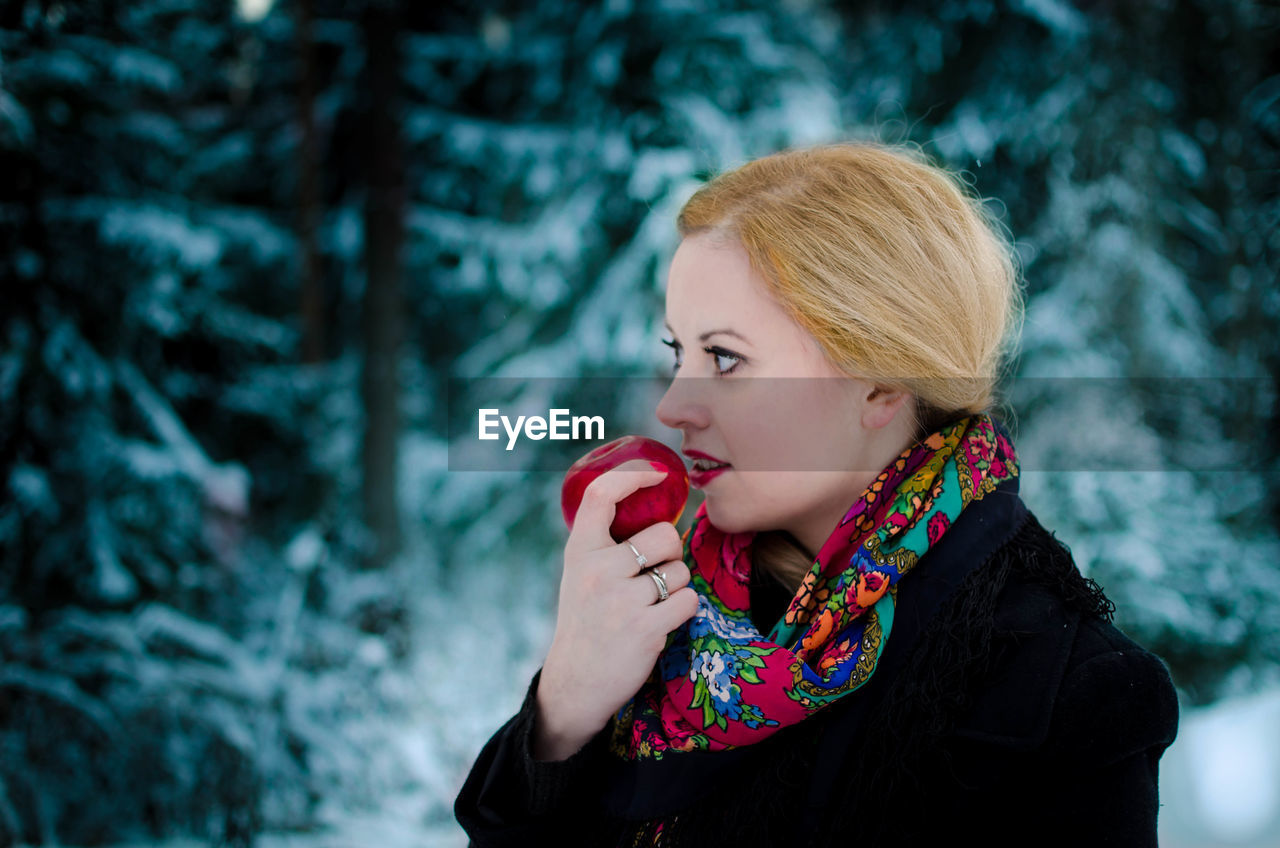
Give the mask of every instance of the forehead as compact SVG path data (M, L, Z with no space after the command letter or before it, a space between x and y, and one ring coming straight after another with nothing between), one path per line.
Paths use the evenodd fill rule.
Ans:
M697 333L725 325L749 337L751 330L771 330L795 323L766 290L764 282L752 266L744 248L735 240L700 233L683 239L670 265L666 295L667 319L674 331Z

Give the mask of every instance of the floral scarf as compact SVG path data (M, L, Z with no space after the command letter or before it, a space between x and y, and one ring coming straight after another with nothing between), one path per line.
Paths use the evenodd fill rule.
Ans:
M873 674L892 628L898 584L966 507L1019 473L1014 447L984 413L956 421L907 449L883 470L846 513L822 547L786 611L766 636L753 625L750 613L751 544L755 533L726 534L711 525L702 506L684 539L684 554L700 604L695 615L672 634L648 681L614 719L612 750L626 760L658 759L673 752L723 750L758 742L781 728L796 723L865 684Z

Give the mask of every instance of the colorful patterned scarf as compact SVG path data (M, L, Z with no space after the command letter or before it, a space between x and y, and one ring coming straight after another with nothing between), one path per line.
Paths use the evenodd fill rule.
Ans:
M803 719L865 684L874 672L892 628L898 583L941 537L964 508L1019 472L1014 448L985 413L960 420L923 439L896 458L859 497L824 544L785 613L766 636L755 627L750 616L751 543L755 533L726 534L711 525L702 505L684 539L684 557L699 597L698 613L671 635L650 679L616 717L611 741L614 753L628 760L661 759L665 753L725 749L751 744Z

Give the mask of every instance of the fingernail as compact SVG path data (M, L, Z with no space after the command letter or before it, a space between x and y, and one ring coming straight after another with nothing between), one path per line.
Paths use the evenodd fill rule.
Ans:
M654 470L659 471L665 473L663 474L669 473L669 469L664 465L660 463L651 461L649 463Z

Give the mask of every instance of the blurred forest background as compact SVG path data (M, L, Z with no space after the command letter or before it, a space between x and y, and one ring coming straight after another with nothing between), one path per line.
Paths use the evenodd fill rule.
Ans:
M1280 500L1273 387L1280 371L1280 7L1252 0L1058 0L442 2L375 0L8 0L0 5L0 480L0 844L99 845L187 838L235 846L309 833L342 844L462 844L450 804L481 743L514 711L549 642L562 538L557 474L448 471L449 378L651 376L670 367L661 338L663 267L675 245L674 211L707 175L780 147L862 137L917 144L989 197L1016 240L1027 280L1028 317L1014 374L1030 377L1170 377L1200 386L1190 402L1138 395L1100 410L1061 390L1016 410L1025 443L1052 447L1053 425L1074 416L1109 438L1156 455L1156 471L1027 473L1023 497L1119 604L1118 624L1168 660L1187 707L1277 686L1280 653ZM1262 417L1240 411L1264 397Z

